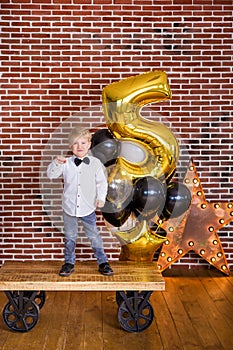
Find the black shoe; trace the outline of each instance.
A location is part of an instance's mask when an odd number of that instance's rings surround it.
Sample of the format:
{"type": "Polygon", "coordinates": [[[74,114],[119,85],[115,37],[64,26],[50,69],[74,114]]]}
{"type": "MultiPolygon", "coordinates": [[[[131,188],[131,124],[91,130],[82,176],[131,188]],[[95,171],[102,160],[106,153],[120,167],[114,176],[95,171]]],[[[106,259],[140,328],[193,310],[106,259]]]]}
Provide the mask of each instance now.
{"type": "Polygon", "coordinates": [[[69,276],[73,271],[74,273],[74,265],[69,263],[65,263],[62,267],[59,273],[60,276],[69,276]]]}
{"type": "Polygon", "coordinates": [[[113,271],[110,266],[108,262],[106,262],[99,265],[99,272],[104,275],[109,276],[113,275],[113,271]]]}

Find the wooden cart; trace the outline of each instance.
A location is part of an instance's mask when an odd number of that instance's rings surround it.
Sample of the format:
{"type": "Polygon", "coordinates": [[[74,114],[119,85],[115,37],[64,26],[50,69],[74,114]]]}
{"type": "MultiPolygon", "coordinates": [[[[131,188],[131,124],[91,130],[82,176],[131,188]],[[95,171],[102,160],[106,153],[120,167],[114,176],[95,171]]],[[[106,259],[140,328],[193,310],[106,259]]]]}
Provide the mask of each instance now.
{"type": "Polygon", "coordinates": [[[165,282],[155,262],[138,263],[121,261],[110,262],[114,272],[113,276],[104,276],[99,273],[96,262],[78,262],[75,268],[75,272],[68,277],[62,277],[58,275],[61,266],[61,262],[55,261],[40,261],[20,262],[8,261],[0,268],[0,290],[4,291],[8,299],[8,301],[3,310],[3,319],[6,325],[10,330],[18,332],[28,332],[37,324],[40,314],[40,310],[44,305],[46,298],[46,291],[116,291],[116,301],[118,305],[118,319],[120,324],[123,329],[129,332],[140,332],[149,327],[153,320],[154,314],[149,299],[153,291],[161,291],[165,289],[165,282]]]}

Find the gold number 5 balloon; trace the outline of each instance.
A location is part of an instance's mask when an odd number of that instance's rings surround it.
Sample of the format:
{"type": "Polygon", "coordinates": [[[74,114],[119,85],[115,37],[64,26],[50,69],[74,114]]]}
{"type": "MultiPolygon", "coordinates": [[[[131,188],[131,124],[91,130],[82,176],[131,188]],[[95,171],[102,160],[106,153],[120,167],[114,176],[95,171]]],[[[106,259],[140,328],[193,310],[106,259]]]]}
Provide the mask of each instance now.
{"type": "MultiPolygon", "coordinates": [[[[175,171],[179,153],[179,148],[175,137],[171,131],[163,124],[156,121],[151,121],[142,117],[140,111],[145,105],[155,102],[157,103],[171,98],[171,92],[167,80],[166,72],[160,71],[152,71],[136,76],[131,77],[109,85],[103,89],[103,110],[108,128],[114,137],[120,141],[120,148],[119,155],[115,164],[110,171],[108,179],[109,183],[109,189],[118,189],[114,191],[109,191],[108,200],[120,207],[121,199],[127,194],[125,190],[121,193],[121,187],[126,188],[119,185],[121,181],[123,185],[127,184],[128,188],[139,178],[152,177],[164,182],[171,179],[175,171]],[[120,203],[116,203],[116,194],[117,192],[120,203]]],[[[136,221],[135,226],[126,231],[123,227],[119,227],[115,234],[122,244],[120,260],[152,260],[155,252],[166,239],[158,235],[149,228],[146,220],[136,221]]]]}

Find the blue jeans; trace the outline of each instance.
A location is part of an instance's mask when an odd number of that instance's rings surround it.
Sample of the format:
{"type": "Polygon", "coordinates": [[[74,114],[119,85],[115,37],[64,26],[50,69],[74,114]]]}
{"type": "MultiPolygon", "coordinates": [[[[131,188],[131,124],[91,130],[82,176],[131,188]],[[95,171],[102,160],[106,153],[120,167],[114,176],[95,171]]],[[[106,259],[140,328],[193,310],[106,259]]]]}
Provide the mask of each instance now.
{"type": "Polygon", "coordinates": [[[96,224],[96,216],[95,211],[89,215],[82,217],[78,218],[74,216],[69,215],[63,211],[64,228],[65,240],[65,254],[64,252],[65,262],[68,263],[75,264],[76,258],[75,252],[76,244],[76,239],[78,236],[78,219],[80,219],[84,228],[85,233],[86,237],[90,240],[92,249],[93,249],[95,258],[97,259],[97,263],[100,264],[108,261],[107,257],[104,251],[102,238],[101,237],[96,224]]]}

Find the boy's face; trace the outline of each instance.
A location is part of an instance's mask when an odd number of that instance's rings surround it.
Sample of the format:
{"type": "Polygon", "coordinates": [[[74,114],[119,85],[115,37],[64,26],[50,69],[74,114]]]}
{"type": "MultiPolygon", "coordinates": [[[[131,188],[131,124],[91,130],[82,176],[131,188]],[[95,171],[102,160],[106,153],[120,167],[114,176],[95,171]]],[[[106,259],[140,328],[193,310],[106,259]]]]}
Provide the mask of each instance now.
{"type": "Polygon", "coordinates": [[[89,149],[90,149],[91,143],[87,137],[79,137],[74,140],[74,143],[70,148],[73,154],[79,158],[83,158],[87,154],[89,149]]]}

